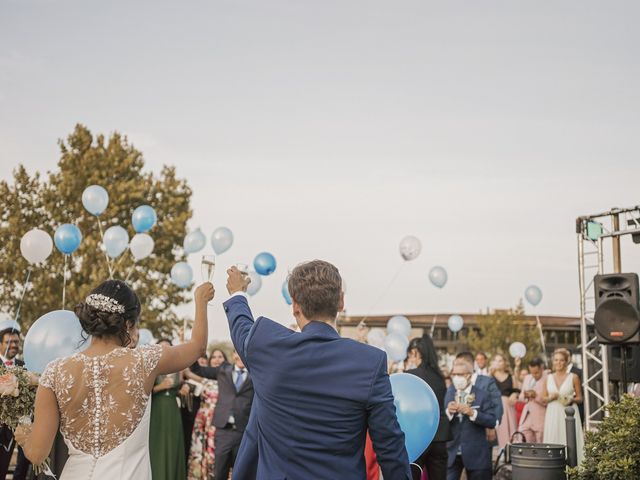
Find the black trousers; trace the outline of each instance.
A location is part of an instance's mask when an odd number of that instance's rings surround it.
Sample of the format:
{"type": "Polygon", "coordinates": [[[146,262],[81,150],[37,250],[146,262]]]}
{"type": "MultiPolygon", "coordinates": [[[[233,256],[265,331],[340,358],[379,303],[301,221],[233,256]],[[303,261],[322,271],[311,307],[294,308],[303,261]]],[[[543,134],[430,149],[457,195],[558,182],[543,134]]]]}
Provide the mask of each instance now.
{"type": "Polygon", "coordinates": [[[15,442],[11,430],[3,424],[0,428],[0,479],[4,480],[7,474],[9,467],[13,451],[15,447],[15,442]]]}
{"type": "Polygon", "coordinates": [[[242,438],[244,432],[229,428],[217,429],[215,433],[215,461],[214,468],[216,480],[227,480],[229,476],[230,470],[234,464],[238,453],[242,438]]]}
{"type": "MultiPolygon", "coordinates": [[[[465,469],[462,459],[462,455],[457,455],[453,465],[448,468],[447,476],[447,480],[459,480],[461,476],[462,470],[465,469]]],[[[466,469],[467,479],[470,480],[492,480],[492,472],[490,467],[489,469],[473,470],[466,469]]]]}
{"type": "Polygon", "coordinates": [[[13,480],[26,480],[28,471],[31,464],[24,454],[24,453],[21,447],[18,447],[17,461],[13,476],[13,480]]]}
{"type": "Polygon", "coordinates": [[[433,441],[418,459],[416,463],[428,473],[429,480],[447,480],[447,462],[448,460],[447,441],[433,441]]]}

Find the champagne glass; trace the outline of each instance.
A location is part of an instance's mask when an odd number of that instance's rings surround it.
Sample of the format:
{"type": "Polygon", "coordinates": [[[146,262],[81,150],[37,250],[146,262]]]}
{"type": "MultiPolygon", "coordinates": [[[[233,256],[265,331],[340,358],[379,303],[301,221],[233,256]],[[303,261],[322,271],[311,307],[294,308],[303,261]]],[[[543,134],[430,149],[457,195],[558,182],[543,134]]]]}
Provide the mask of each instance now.
{"type": "MultiPolygon", "coordinates": [[[[201,266],[202,282],[213,282],[213,278],[215,270],[215,255],[202,255],[201,266]]],[[[213,305],[210,301],[208,305],[213,305]]]]}

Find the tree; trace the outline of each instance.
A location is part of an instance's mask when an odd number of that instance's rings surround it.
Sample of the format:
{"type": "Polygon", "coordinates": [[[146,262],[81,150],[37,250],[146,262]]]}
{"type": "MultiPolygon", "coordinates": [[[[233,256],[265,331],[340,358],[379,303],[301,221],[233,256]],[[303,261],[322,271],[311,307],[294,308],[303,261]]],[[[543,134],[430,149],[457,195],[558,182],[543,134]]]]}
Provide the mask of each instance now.
{"type": "Polygon", "coordinates": [[[541,351],[540,338],[535,323],[526,318],[523,305],[521,301],[514,309],[493,311],[477,317],[479,328],[468,333],[465,340],[473,352],[482,351],[488,354],[500,353],[509,358],[508,352],[510,344],[517,341],[523,343],[527,348],[527,352],[522,362],[524,366],[532,359],[539,355],[541,351]]]}
{"type": "MultiPolygon", "coordinates": [[[[103,230],[115,224],[124,227],[131,238],[135,233],[131,225],[131,215],[136,206],[150,204],[157,212],[158,222],[149,233],[155,242],[153,255],[135,264],[128,250],[114,261],[114,278],[124,279],[131,269],[130,283],[140,298],[142,305],[142,325],[158,335],[171,335],[180,324],[172,307],[189,301],[189,294],[171,283],[169,273],[172,265],[184,255],[181,247],[188,220],[191,216],[190,201],[191,191],[185,180],[176,178],[175,167],[164,166],[158,176],[145,172],[143,156],[120,133],[113,133],[106,143],[103,135],[93,136],[85,126],[77,125],[73,133],[59,143],[61,154],[57,170],[49,172],[46,182],[38,172],[30,176],[21,164],[14,172],[13,185],[6,181],[0,183],[0,310],[13,314],[23,290],[28,264],[21,256],[19,246],[22,235],[32,228],[38,227],[53,235],[58,225],[75,222],[84,237],[80,246],[68,259],[69,274],[66,286],[66,308],[70,309],[85,298],[89,291],[102,281],[110,277],[97,219],[84,209],[81,200],[82,193],[87,186],[94,184],[103,185],[109,193],[109,207],[100,217],[103,230]]],[[[62,307],[64,255],[55,249],[45,264],[34,268],[20,315],[23,332],[42,314],[62,307]]]]}

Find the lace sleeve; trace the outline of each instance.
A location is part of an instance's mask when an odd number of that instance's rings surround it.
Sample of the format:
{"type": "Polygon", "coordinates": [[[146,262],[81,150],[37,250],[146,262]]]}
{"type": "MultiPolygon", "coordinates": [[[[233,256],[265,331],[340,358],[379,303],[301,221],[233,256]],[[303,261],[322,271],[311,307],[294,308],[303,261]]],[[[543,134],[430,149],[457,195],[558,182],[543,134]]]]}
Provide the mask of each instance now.
{"type": "Polygon", "coordinates": [[[57,368],[59,361],[56,360],[49,363],[42,374],[39,379],[39,385],[51,389],[55,394],[56,390],[55,386],[57,373],[56,375],[57,368]]]}
{"type": "Polygon", "coordinates": [[[142,355],[145,376],[148,376],[156,367],[162,355],[163,351],[162,345],[145,345],[138,348],[142,355]]]}

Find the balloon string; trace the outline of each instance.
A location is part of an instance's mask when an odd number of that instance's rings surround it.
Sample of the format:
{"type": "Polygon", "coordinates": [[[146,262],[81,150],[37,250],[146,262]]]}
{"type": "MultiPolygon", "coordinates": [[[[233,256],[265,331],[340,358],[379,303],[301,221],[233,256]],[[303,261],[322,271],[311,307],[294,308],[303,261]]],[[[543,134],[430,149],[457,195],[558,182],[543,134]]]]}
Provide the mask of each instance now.
{"type": "Polygon", "coordinates": [[[67,264],[69,255],[65,255],[64,258],[63,282],[62,303],[62,310],[65,310],[66,298],[66,293],[67,271],[67,264]]]}
{"type": "Polygon", "coordinates": [[[542,352],[545,359],[547,358],[544,336],[541,323],[538,315],[536,313],[536,319],[537,327],[539,331],[540,335],[540,339],[542,348],[542,352]]]}
{"type": "MultiPolygon", "coordinates": [[[[105,249],[105,256],[109,272],[109,275],[110,279],[113,279],[113,272],[110,260],[108,254],[105,249]]],[[[100,218],[98,216],[97,219],[101,238],[101,242],[104,244],[104,237],[103,230],[101,224],[100,218]]]]}
{"type": "Polygon", "coordinates": [[[430,336],[433,337],[434,332],[436,324],[437,316],[438,315],[434,315],[430,332],[430,336]]]}
{"type": "MultiPolygon", "coordinates": [[[[11,328],[11,333],[15,332],[15,328],[20,312],[22,303],[24,299],[30,278],[32,270],[31,265],[28,269],[27,274],[22,293],[16,312],[15,318],[11,328]]],[[[3,356],[6,358],[10,344],[8,344],[3,356]]]]}
{"type": "Polygon", "coordinates": [[[376,302],[372,306],[361,322],[364,322],[371,314],[379,304],[398,277],[404,266],[405,262],[403,262],[398,269],[387,286],[377,298],[376,302]]]}
{"type": "Polygon", "coordinates": [[[129,279],[131,275],[136,264],[135,260],[134,262],[129,269],[127,275],[125,279],[125,281],[126,283],[129,279]]]}
{"type": "Polygon", "coordinates": [[[113,273],[116,273],[119,265],[122,260],[126,255],[127,252],[130,252],[130,249],[127,245],[127,250],[121,254],[113,268],[113,273]]]}

